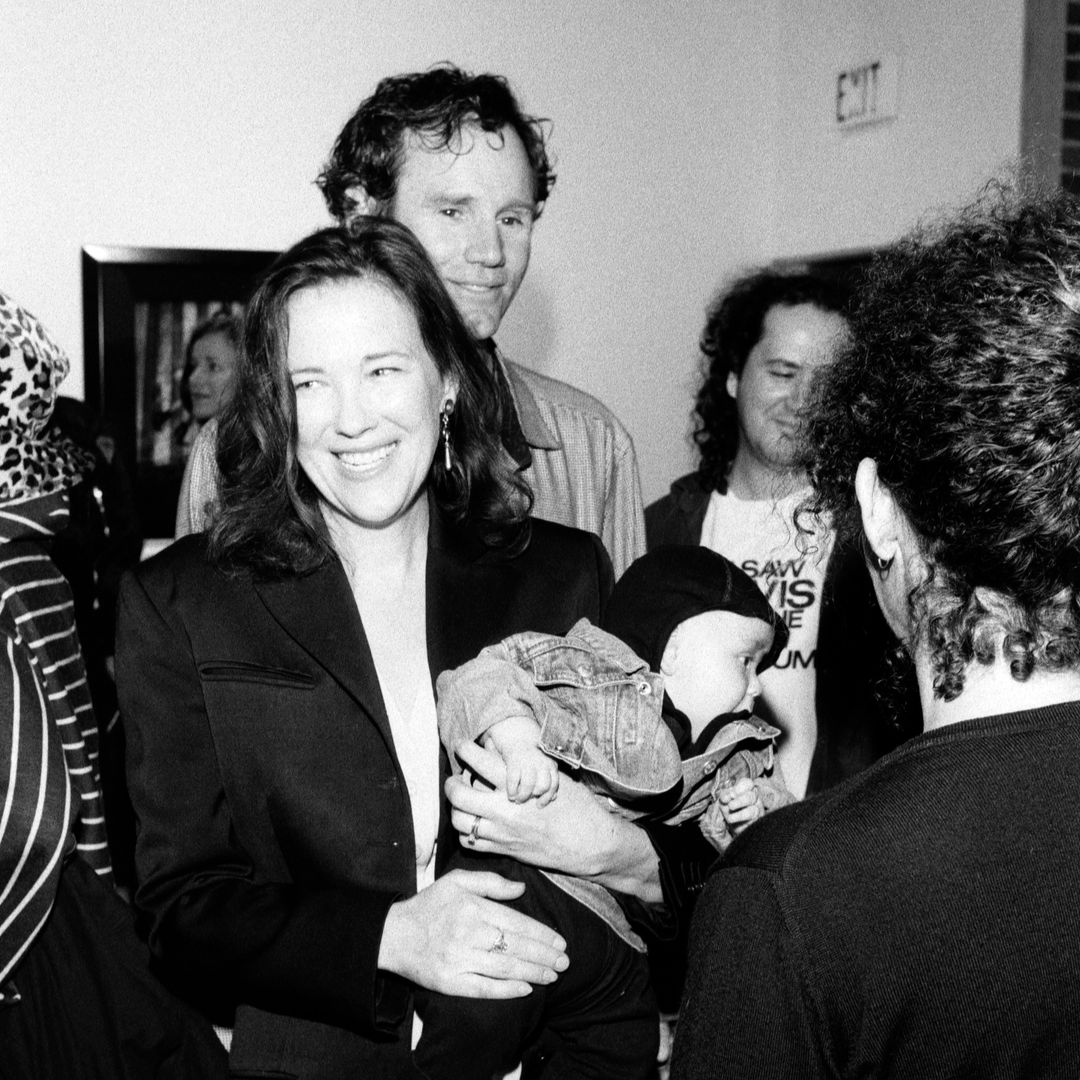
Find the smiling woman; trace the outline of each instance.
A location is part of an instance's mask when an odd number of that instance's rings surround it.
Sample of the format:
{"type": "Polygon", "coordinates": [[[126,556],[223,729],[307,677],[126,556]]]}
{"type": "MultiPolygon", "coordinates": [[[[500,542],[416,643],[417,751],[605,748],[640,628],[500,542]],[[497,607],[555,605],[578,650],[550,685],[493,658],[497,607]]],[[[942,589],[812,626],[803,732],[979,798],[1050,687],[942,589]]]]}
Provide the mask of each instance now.
{"type": "Polygon", "coordinates": [[[349,543],[343,531],[384,526],[414,512],[435,454],[442,413],[452,417],[458,382],[451,374],[441,375],[424,346],[418,324],[405,303],[383,285],[369,280],[354,280],[301,291],[288,302],[289,327],[288,368],[296,398],[298,464],[321,494],[327,526],[339,547],[349,543]]]}
{"type": "Polygon", "coordinates": [[[609,563],[596,536],[527,518],[531,494],[498,441],[503,417],[489,370],[423,250],[408,230],[387,219],[372,219],[303,239],[271,267],[248,305],[237,385],[220,423],[221,510],[211,534],[187,537],[141,567],[123,589],[117,648],[118,685],[131,754],[130,792],[140,820],[137,903],[149,921],[151,948],[205,1009],[234,1028],[230,1065],[235,1072],[299,1076],[412,1075],[413,992],[423,989],[470,997],[517,998],[557,979],[568,965],[563,938],[510,904],[524,886],[488,870],[455,869],[435,879],[457,844],[440,792],[448,770],[438,737],[432,677],[471,658],[484,646],[525,628],[563,634],[582,616],[596,619],[611,582],[609,563]]]}

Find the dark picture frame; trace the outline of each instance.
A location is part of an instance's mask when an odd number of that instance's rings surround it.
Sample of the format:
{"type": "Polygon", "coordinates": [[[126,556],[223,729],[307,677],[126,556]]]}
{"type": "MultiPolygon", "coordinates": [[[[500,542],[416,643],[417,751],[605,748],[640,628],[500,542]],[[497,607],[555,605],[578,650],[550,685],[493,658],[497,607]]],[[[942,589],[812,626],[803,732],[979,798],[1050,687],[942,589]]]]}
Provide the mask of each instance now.
{"type": "Polygon", "coordinates": [[[148,538],[172,538],[180,486],[194,422],[181,402],[180,387],[188,338],[193,328],[221,309],[239,315],[259,276],[277,255],[275,251],[154,248],[87,245],[82,250],[85,401],[112,431],[123,466],[130,471],[144,535],[148,538]]]}

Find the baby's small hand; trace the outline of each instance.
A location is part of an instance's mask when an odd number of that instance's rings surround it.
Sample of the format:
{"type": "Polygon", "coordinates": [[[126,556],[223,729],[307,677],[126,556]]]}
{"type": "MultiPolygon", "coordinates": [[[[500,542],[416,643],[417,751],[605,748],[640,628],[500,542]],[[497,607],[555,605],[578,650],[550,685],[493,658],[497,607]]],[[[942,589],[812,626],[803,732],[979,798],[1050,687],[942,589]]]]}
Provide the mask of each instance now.
{"type": "Polygon", "coordinates": [[[510,801],[520,803],[535,798],[540,806],[545,806],[555,799],[558,791],[559,774],[556,763],[541,751],[535,750],[522,754],[516,754],[513,758],[506,761],[506,785],[507,795],[510,801]]]}
{"type": "Polygon", "coordinates": [[[559,782],[558,764],[539,748],[540,728],[530,717],[516,716],[507,718],[491,726],[483,739],[485,747],[494,750],[503,760],[506,770],[506,793],[510,801],[519,803],[534,799],[543,807],[556,798],[559,782]]]}
{"type": "Polygon", "coordinates": [[[733,783],[720,788],[716,795],[722,814],[730,830],[734,835],[738,835],[750,824],[764,816],[765,810],[761,795],[753,781],[746,776],[733,783]]]}

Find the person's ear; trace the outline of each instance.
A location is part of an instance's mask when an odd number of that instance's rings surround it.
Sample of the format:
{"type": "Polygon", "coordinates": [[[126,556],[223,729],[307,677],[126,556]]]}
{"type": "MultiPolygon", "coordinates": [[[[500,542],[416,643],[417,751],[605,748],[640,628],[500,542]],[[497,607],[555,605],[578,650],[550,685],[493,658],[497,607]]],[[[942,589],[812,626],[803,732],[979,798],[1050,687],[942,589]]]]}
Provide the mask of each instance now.
{"type": "Polygon", "coordinates": [[[726,391],[729,397],[734,400],[737,399],[737,395],[739,383],[739,375],[734,371],[730,371],[727,376],[726,383],[726,391]]]}
{"type": "Polygon", "coordinates": [[[363,185],[358,184],[348,187],[345,192],[347,199],[351,201],[352,206],[348,213],[348,221],[363,216],[379,216],[383,210],[383,204],[371,196],[363,185]]]}
{"type": "Polygon", "coordinates": [[[670,676],[676,672],[678,665],[680,648],[679,644],[681,623],[671,634],[664,649],[660,664],[660,673],[665,676],[670,676]]]}
{"type": "Polygon", "coordinates": [[[453,374],[449,373],[442,378],[442,396],[444,403],[449,402],[453,408],[456,403],[459,392],[459,381],[453,374]]]}
{"type": "Polygon", "coordinates": [[[863,458],[858,465],[855,478],[855,490],[865,537],[879,570],[887,570],[897,555],[901,554],[901,537],[904,531],[903,515],[892,494],[879,477],[876,461],[871,458],[863,458]]]}

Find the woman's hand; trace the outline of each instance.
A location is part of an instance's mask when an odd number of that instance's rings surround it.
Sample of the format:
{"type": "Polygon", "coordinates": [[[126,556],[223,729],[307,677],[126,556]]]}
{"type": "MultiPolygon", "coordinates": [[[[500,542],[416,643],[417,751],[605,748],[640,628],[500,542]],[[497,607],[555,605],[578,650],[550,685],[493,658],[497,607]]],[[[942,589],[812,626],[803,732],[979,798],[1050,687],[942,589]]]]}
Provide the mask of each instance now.
{"type": "Polygon", "coordinates": [[[547,926],[499,902],[519,897],[526,887],[494,873],[453,870],[411,898],[391,905],[386,919],[379,954],[379,968],[400,975],[425,988],[452,995],[476,998],[513,998],[529,995],[532,984],[550,984],[568,965],[565,940],[547,926]]]}
{"type": "Polygon", "coordinates": [[[498,756],[473,743],[459,747],[459,756],[472,772],[494,785],[494,789],[472,786],[464,776],[450,777],[444,789],[452,808],[452,822],[466,845],[477,851],[506,855],[521,862],[585,878],[652,903],[661,902],[657,856],[645,832],[623,818],[608,812],[585,786],[565,775],[561,777],[559,799],[543,807],[535,799],[521,804],[509,801],[505,791],[505,769],[498,756]]]}

